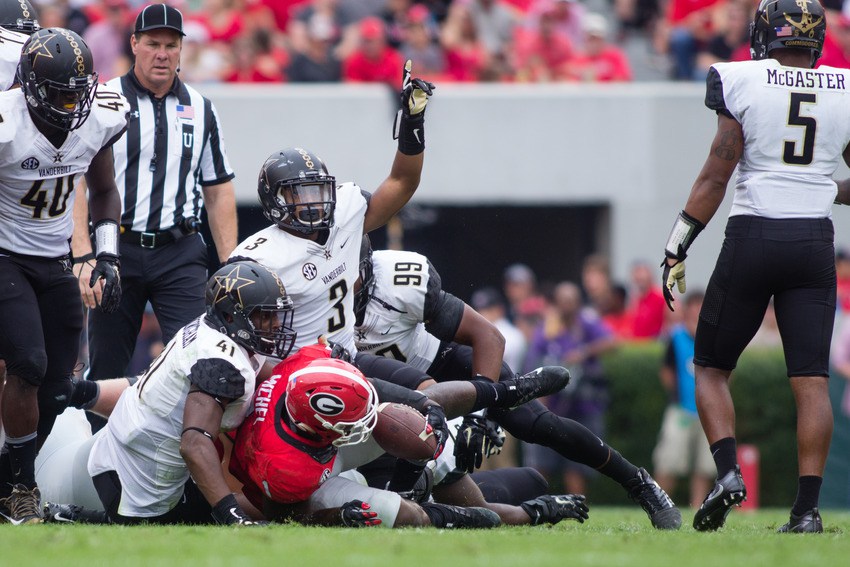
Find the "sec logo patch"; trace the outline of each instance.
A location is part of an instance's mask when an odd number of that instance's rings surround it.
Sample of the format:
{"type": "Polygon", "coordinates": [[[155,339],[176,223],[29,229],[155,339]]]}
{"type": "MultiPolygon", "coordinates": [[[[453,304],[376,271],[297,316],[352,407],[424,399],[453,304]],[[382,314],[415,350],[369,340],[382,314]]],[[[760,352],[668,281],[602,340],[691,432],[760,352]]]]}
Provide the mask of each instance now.
{"type": "Polygon", "coordinates": [[[307,263],[302,266],[302,275],[308,280],[313,280],[317,276],[318,272],[316,266],[312,263],[307,263]]]}

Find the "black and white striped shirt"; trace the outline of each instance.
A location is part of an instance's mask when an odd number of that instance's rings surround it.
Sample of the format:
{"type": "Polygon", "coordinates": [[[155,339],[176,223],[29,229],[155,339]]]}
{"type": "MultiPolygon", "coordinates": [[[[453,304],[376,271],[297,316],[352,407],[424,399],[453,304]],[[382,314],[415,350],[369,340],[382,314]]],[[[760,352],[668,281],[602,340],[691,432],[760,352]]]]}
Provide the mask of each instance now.
{"type": "Polygon", "coordinates": [[[107,83],[110,89],[121,92],[129,102],[131,110],[126,134],[113,146],[116,181],[122,201],[121,226],[128,230],[147,232],[167,229],[180,224],[184,218],[200,217],[202,202],[201,187],[225,183],[235,176],[228,162],[217,112],[211,101],[178,79],[164,98],[158,100],[139,83],[132,68],[128,73],[107,83]]]}

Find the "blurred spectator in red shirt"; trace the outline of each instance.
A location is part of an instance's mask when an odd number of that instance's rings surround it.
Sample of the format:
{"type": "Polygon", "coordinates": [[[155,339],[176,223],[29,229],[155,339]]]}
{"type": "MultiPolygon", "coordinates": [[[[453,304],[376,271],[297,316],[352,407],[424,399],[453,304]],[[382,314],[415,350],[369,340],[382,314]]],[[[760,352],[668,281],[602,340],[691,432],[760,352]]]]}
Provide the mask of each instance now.
{"type": "Polygon", "coordinates": [[[132,60],[129,39],[131,32],[131,27],[134,17],[126,0],[101,0],[100,4],[103,18],[86,29],[82,36],[91,49],[95,68],[98,73],[100,82],[105,82],[115,77],[125,74],[129,68],[132,60]]]}
{"type": "Polygon", "coordinates": [[[493,67],[491,58],[484,45],[479,38],[478,31],[467,7],[461,3],[457,2],[450,6],[447,18],[441,31],[440,39],[446,55],[446,73],[448,79],[467,82],[496,78],[499,74],[493,67]]]}
{"type": "Polygon", "coordinates": [[[632,81],[632,74],[628,59],[624,52],[618,47],[607,41],[608,27],[606,18],[598,14],[591,13],[585,15],[584,23],[585,33],[585,46],[583,51],[578,53],[567,65],[569,77],[574,80],[590,82],[601,82],[632,81]]]}
{"type": "Polygon", "coordinates": [[[678,80],[694,80],[696,76],[696,54],[713,35],[714,12],[723,2],[735,0],[670,0],[664,18],[657,27],[655,40],[656,50],[662,53],[668,53],[672,63],[671,78],[678,80]]]}
{"type": "Polygon", "coordinates": [[[564,80],[565,76],[566,65],[574,55],[572,44],[568,36],[557,29],[555,20],[556,14],[553,8],[539,14],[539,22],[535,29],[527,29],[519,28],[516,35],[515,48],[515,65],[516,80],[524,82],[548,82],[564,80]]]}
{"type": "Polygon", "coordinates": [[[251,83],[268,82],[282,82],[286,79],[282,70],[288,62],[288,54],[283,50],[277,49],[273,46],[269,32],[263,29],[259,29],[250,35],[238,38],[233,45],[233,51],[232,72],[226,77],[226,82],[247,82],[251,83]]]}
{"type": "Polygon", "coordinates": [[[244,27],[242,12],[234,8],[235,0],[204,0],[202,9],[196,13],[195,18],[207,28],[210,41],[216,42],[231,43],[239,36],[244,27]]]}
{"type": "Polygon", "coordinates": [[[655,338],[660,335],[664,326],[667,309],[661,289],[655,285],[655,270],[646,262],[640,261],[633,264],[631,272],[632,288],[632,295],[630,299],[629,312],[633,322],[632,337],[638,339],[655,338]]]}
{"type": "Polygon", "coordinates": [[[286,72],[289,82],[339,82],[342,77],[341,63],[336,57],[332,48],[332,39],[334,31],[330,22],[321,18],[317,18],[310,21],[308,28],[308,40],[306,52],[293,52],[290,64],[286,72]]]}
{"type": "Polygon", "coordinates": [[[547,25],[552,26],[560,34],[567,37],[574,48],[578,49],[582,47],[584,38],[583,29],[583,22],[585,14],[585,7],[576,0],[533,0],[524,19],[523,28],[535,30],[542,24],[541,17],[547,13],[547,25]]]}
{"type": "Polygon", "coordinates": [[[749,0],[729,0],[721,9],[722,16],[718,20],[718,25],[714,35],[708,41],[705,49],[699,52],[696,60],[698,77],[706,77],[711,65],[717,62],[732,61],[735,54],[743,46],[746,50],[746,59],[749,59],[749,44],[750,40],[749,27],[751,19],[749,0]]]}
{"type": "Polygon", "coordinates": [[[430,14],[425,6],[417,4],[410,7],[406,18],[403,39],[400,49],[403,59],[410,59],[417,70],[418,76],[428,79],[438,79],[440,74],[445,70],[445,55],[440,45],[434,41],[434,31],[430,14]]]}
{"type": "Polygon", "coordinates": [[[609,328],[616,338],[621,339],[631,339],[634,326],[631,313],[627,310],[628,298],[628,290],[623,284],[614,284],[609,289],[606,299],[603,303],[601,309],[601,318],[604,324],[609,328]]]}
{"type": "Polygon", "coordinates": [[[398,52],[387,45],[383,21],[376,17],[366,17],[359,23],[360,41],[360,47],[343,61],[343,77],[346,82],[383,82],[394,86],[399,80],[403,61],[401,56],[398,52]]]}
{"type": "Polygon", "coordinates": [[[282,31],[287,31],[289,20],[300,5],[305,4],[311,0],[260,0],[260,2],[269,8],[273,15],[275,26],[282,31]]]}

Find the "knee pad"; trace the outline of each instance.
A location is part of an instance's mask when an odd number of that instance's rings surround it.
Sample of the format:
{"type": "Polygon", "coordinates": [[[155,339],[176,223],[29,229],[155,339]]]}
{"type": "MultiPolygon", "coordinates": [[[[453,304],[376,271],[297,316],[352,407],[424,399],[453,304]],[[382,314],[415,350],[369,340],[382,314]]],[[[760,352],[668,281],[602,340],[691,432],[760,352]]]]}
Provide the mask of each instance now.
{"type": "Polygon", "coordinates": [[[42,384],[47,368],[47,353],[42,349],[27,349],[6,357],[6,365],[7,373],[11,375],[17,376],[29,384],[38,387],[42,384]]]}
{"type": "Polygon", "coordinates": [[[38,400],[39,410],[42,415],[49,414],[58,415],[64,412],[69,405],[70,400],[74,390],[73,383],[71,377],[65,377],[61,379],[50,381],[41,385],[38,392],[38,400]]]}

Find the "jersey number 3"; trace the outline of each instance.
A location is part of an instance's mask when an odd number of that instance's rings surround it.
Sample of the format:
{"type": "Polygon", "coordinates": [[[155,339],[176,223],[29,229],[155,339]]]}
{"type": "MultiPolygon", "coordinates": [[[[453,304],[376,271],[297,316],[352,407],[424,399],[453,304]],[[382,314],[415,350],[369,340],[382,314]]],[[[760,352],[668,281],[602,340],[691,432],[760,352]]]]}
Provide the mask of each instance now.
{"type": "Polygon", "coordinates": [[[817,127],[817,120],[810,116],[801,116],[801,104],[816,104],[818,96],[814,93],[805,93],[791,92],[790,97],[790,107],[787,125],[804,128],[802,155],[797,153],[798,149],[796,141],[784,140],[783,162],[793,165],[810,165],[813,160],[815,136],[817,127]]]}

